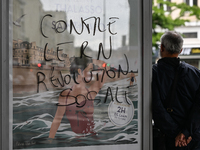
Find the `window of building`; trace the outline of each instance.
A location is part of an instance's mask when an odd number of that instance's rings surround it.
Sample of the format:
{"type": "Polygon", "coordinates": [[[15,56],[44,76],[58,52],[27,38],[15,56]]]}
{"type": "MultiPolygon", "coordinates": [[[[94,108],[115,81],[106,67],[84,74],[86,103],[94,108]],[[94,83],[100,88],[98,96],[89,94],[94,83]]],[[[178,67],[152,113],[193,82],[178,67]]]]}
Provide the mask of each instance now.
{"type": "MultiPolygon", "coordinates": [[[[163,8],[165,12],[166,11],[168,12],[171,11],[171,7],[165,4],[163,4],[159,3],[158,6],[159,8],[163,8]]],[[[166,1],[171,2],[171,0],[163,0],[166,1]]]]}
{"type": "Polygon", "coordinates": [[[185,0],[185,3],[188,5],[190,5],[190,1],[189,3],[190,0],[185,0]]]}
{"type": "MultiPolygon", "coordinates": [[[[167,6],[166,11],[171,11],[171,7],[167,5],[166,8],[167,6]]],[[[166,0],[169,2],[171,2],[171,0],[166,0]]]]}
{"type": "Polygon", "coordinates": [[[198,6],[198,1],[197,0],[193,0],[193,5],[198,6]]]}
{"type": "Polygon", "coordinates": [[[182,33],[184,38],[197,38],[197,32],[185,32],[183,33],[182,33]]]}
{"type": "Polygon", "coordinates": [[[195,5],[198,6],[198,1],[196,0],[185,0],[185,2],[186,4],[191,6],[195,5]]]}

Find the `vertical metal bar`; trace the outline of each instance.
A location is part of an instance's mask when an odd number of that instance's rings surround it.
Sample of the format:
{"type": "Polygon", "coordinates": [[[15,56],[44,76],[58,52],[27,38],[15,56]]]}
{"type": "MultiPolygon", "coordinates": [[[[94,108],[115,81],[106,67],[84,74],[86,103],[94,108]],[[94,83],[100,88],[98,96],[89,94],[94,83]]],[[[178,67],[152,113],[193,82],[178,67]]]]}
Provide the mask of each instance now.
{"type": "MultiPolygon", "coordinates": [[[[2,88],[2,51],[1,49],[0,51],[0,58],[1,56],[0,61],[0,97],[1,95],[0,102],[0,149],[2,149],[2,91],[3,93],[2,88]]],[[[0,10],[1,8],[0,13],[1,22],[0,20],[1,23],[0,24],[0,35],[2,35],[2,8],[3,4],[2,6],[3,1],[0,1],[0,7],[1,5],[0,10]]],[[[2,36],[0,39],[0,48],[2,49],[2,36]]]]}
{"type": "MultiPolygon", "coordinates": [[[[103,15],[103,20],[104,28],[106,28],[106,1],[104,0],[103,3],[103,12],[104,10],[103,15]]],[[[106,48],[106,47],[105,44],[106,46],[105,42],[106,32],[103,32],[103,45],[105,50],[106,48]]]]}
{"type": "Polygon", "coordinates": [[[13,3],[10,0],[1,0],[0,3],[1,8],[0,13],[1,22],[0,25],[0,36],[1,34],[0,42],[0,58],[1,56],[0,63],[0,98],[1,96],[0,103],[0,149],[3,150],[8,150],[12,148],[12,139],[11,141],[12,135],[12,123],[10,123],[10,118],[12,121],[12,116],[10,108],[11,104],[10,101],[12,98],[12,85],[11,81],[12,75],[12,49],[11,51],[12,44],[10,39],[12,34],[10,30],[10,22],[12,18],[10,16],[10,10],[13,11],[9,8],[9,4],[13,3]]]}
{"type": "Polygon", "coordinates": [[[151,97],[151,90],[152,70],[152,0],[143,0],[142,7],[142,14],[143,12],[142,19],[142,26],[143,24],[142,31],[143,31],[142,36],[142,55],[143,65],[142,63],[143,70],[142,68],[143,74],[142,72],[143,79],[142,83],[143,89],[143,145],[142,143],[143,147],[142,150],[152,150],[152,122],[151,97]]]}

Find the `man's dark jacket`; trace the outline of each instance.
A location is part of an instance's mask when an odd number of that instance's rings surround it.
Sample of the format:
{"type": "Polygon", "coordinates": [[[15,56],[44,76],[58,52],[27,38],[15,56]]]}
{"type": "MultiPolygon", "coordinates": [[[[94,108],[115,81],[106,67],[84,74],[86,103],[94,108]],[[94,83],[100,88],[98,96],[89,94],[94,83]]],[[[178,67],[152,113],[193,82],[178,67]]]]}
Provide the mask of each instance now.
{"type": "Polygon", "coordinates": [[[173,139],[177,136],[180,131],[187,137],[192,135],[193,140],[200,140],[200,71],[194,67],[184,62],[178,63],[181,61],[176,58],[161,58],[157,64],[153,65],[153,74],[152,89],[152,93],[153,117],[155,125],[164,133],[169,137],[173,138],[173,139]],[[167,95],[168,95],[174,79],[175,73],[176,67],[179,73],[178,80],[175,97],[172,102],[172,106],[173,112],[171,113],[167,112],[165,105],[167,95]]]}

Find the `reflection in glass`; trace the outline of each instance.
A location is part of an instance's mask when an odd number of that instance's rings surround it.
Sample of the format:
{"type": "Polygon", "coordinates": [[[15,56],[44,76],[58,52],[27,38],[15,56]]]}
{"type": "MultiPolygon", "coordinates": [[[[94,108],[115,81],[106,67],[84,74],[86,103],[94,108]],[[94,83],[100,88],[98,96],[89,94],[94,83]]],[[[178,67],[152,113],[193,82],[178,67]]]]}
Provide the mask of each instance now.
{"type": "Polygon", "coordinates": [[[34,148],[65,147],[100,145],[127,144],[137,144],[139,139],[138,134],[138,114],[138,73],[140,60],[139,57],[139,50],[140,46],[139,41],[140,30],[139,25],[138,1],[118,0],[111,0],[109,3],[104,0],[99,1],[89,0],[78,1],[70,0],[60,0],[56,1],[48,0],[13,0],[13,79],[13,147],[17,149],[34,148]],[[82,68],[85,60],[90,60],[86,67],[82,68]],[[113,123],[112,119],[121,124],[113,123]]]}

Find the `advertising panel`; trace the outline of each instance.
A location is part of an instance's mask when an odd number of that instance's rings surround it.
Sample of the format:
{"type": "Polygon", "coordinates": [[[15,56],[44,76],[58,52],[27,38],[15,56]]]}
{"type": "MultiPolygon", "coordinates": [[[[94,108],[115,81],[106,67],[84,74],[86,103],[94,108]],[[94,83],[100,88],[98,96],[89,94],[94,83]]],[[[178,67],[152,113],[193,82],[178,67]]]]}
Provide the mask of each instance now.
{"type": "Polygon", "coordinates": [[[138,0],[73,0],[13,0],[13,106],[13,149],[79,149],[108,149],[112,148],[119,149],[141,149],[142,139],[141,124],[142,120],[141,85],[141,24],[140,1],[138,0]]]}

